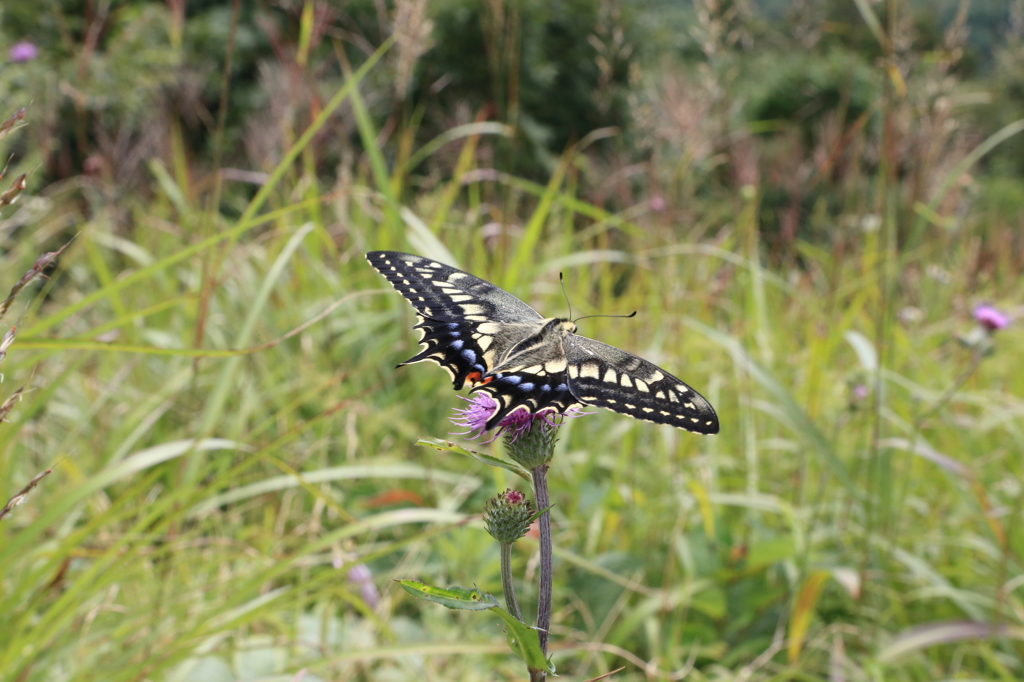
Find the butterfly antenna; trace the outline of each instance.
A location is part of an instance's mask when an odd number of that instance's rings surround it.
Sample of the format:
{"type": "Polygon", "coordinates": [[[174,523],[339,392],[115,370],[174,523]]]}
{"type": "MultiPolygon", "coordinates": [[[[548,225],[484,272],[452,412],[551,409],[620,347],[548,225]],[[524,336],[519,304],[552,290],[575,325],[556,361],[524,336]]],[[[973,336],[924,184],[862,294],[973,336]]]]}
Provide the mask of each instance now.
{"type": "Polygon", "coordinates": [[[563,273],[559,273],[560,282],[569,310],[569,318],[574,324],[580,320],[598,317],[621,318],[631,318],[637,315],[637,310],[627,315],[605,315],[601,314],[585,316],[574,320],[572,319],[571,308],[571,303],[565,289],[563,273]]]}
{"type": "Polygon", "coordinates": [[[559,273],[560,283],[563,293],[569,309],[569,319],[572,320],[571,307],[571,303],[565,289],[563,274],[562,272],[559,273]]]}
{"type": "Polygon", "coordinates": [[[637,315],[637,311],[633,311],[633,312],[627,315],[616,315],[600,314],[590,315],[579,318],[573,321],[574,324],[580,320],[600,317],[615,318],[632,318],[637,315]]]}

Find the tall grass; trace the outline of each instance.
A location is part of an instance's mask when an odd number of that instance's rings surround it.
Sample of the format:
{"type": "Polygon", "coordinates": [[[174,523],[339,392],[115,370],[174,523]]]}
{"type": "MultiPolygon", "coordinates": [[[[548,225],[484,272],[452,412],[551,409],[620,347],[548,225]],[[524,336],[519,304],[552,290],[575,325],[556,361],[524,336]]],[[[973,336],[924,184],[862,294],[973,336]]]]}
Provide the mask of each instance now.
{"type": "MultiPolygon", "coordinates": [[[[460,267],[505,287],[548,315],[564,315],[559,272],[579,313],[641,311],[635,320],[587,319],[580,332],[648,357],[697,387],[719,410],[722,434],[706,439],[603,412],[567,423],[550,472],[557,570],[552,651],[567,679],[587,679],[627,663],[616,679],[817,680],[1020,679],[1024,662],[1021,586],[1024,376],[1020,325],[998,332],[989,356],[957,343],[978,301],[1011,306],[1024,294],[1016,269],[985,267],[982,241],[1009,238],[966,221],[950,229],[940,219],[951,187],[986,150],[1020,128],[1005,129],[966,151],[961,164],[924,184],[937,188],[921,202],[894,171],[895,140],[854,125],[850,146],[880,143],[883,162],[866,177],[850,179],[848,222],[828,225],[829,243],[794,238],[795,258],[769,262],[759,219],[764,187],[754,173],[742,194],[660,212],[642,204],[611,213],[576,192],[588,139],[564,152],[544,186],[476,167],[475,147],[504,127],[470,124],[392,164],[359,91],[387,44],[353,74],[292,146],[233,224],[193,203],[184,174],[150,164],[160,195],[131,207],[139,228],[127,235],[102,210],[74,227],[78,234],[23,317],[3,367],[6,380],[30,386],[0,428],[0,498],[7,500],[48,467],[54,470],[0,525],[0,680],[190,680],[313,679],[520,679],[500,632],[475,619],[412,602],[389,579],[409,577],[498,590],[498,551],[478,520],[484,499],[512,483],[499,470],[414,445],[421,436],[447,437],[449,409],[457,404],[443,373],[421,366],[394,370],[413,344],[412,315],[362,259],[370,248],[407,249],[460,267]],[[302,156],[334,109],[352,107],[367,170],[332,188],[315,184],[302,156]],[[445,142],[463,150],[452,176],[419,193],[407,187],[411,167],[445,142]],[[513,209],[488,232],[483,204],[513,209]],[[360,563],[370,568],[374,590],[348,576],[360,563]],[[202,217],[211,227],[200,237],[187,228],[202,217]],[[681,225],[672,216],[685,210],[697,220],[681,225]]],[[[59,193],[3,230],[3,278],[26,271],[69,227],[59,193]]],[[[884,64],[877,120],[893,136],[902,101],[884,64]]],[[[679,192],[703,185],[701,165],[676,167],[679,192]]],[[[515,556],[519,576],[536,571],[532,549],[515,556]]]]}

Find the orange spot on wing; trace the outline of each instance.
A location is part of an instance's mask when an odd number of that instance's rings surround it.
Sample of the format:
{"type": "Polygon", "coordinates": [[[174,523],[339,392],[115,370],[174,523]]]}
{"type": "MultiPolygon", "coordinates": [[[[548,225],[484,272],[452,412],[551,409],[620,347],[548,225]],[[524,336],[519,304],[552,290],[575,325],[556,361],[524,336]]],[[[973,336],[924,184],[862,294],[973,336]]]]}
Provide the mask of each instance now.
{"type": "Polygon", "coordinates": [[[477,371],[473,371],[466,375],[466,380],[470,382],[475,385],[477,384],[484,385],[488,384],[494,378],[490,376],[483,378],[481,372],[477,371]]]}

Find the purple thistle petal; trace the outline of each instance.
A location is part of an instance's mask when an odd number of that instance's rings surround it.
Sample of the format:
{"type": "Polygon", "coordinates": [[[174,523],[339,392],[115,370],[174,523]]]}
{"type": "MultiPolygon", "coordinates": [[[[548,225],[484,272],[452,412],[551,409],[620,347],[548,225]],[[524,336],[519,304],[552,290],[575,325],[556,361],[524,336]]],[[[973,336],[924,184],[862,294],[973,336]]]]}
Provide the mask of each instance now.
{"type": "MultiPolygon", "coordinates": [[[[457,426],[466,427],[467,431],[451,435],[468,435],[471,440],[479,437],[485,432],[487,422],[498,408],[498,403],[485,393],[477,394],[471,399],[460,396],[456,396],[470,404],[465,409],[454,408],[456,415],[449,420],[457,426]]],[[[496,432],[493,438],[485,442],[490,442],[497,438],[498,432],[496,432]]]]}
{"type": "Polygon", "coordinates": [[[1009,322],[1009,318],[1004,314],[992,306],[984,305],[980,305],[974,309],[973,314],[976,321],[987,330],[991,332],[1001,329],[1007,326],[1009,322]]]}
{"type": "Polygon", "coordinates": [[[11,62],[17,63],[30,61],[34,59],[38,56],[38,47],[29,41],[20,41],[12,46],[9,51],[9,58],[11,62]]]}
{"type": "Polygon", "coordinates": [[[499,422],[497,431],[507,433],[513,442],[524,433],[530,430],[535,420],[542,419],[543,412],[539,413],[530,413],[526,407],[521,407],[514,410],[507,415],[499,422]]]}
{"type": "MultiPolygon", "coordinates": [[[[560,426],[562,418],[572,418],[592,413],[580,411],[578,407],[572,406],[564,413],[558,413],[554,407],[545,408],[537,412],[531,412],[525,407],[519,407],[501,419],[491,438],[483,443],[490,443],[503,433],[508,434],[513,442],[522,435],[530,430],[534,423],[540,422],[549,427],[560,426]]],[[[470,404],[465,408],[454,408],[456,415],[449,420],[457,426],[464,427],[468,430],[453,435],[469,435],[470,440],[478,438],[486,432],[486,424],[500,406],[488,393],[478,393],[471,399],[457,396],[470,404]]]]}

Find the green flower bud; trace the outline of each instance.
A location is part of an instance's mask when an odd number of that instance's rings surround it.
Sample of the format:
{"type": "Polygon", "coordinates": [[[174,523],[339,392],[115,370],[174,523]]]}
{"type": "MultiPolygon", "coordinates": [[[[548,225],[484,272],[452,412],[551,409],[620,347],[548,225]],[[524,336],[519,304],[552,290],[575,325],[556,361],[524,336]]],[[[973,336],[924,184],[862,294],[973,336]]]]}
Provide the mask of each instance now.
{"type": "Polygon", "coordinates": [[[502,543],[512,544],[526,534],[535,516],[531,502],[520,492],[508,489],[498,496],[489,500],[485,506],[484,519],[488,533],[495,539],[502,543]]]}
{"type": "Polygon", "coordinates": [[[525,428],[520,430],[507,432],[504,439],[507,451],[511,459],[531,471],[537,467],[547,465],[552,459],[558,426],[542,418],[535,420],[525,428]]]}

